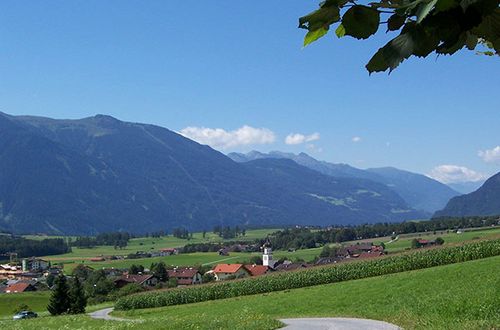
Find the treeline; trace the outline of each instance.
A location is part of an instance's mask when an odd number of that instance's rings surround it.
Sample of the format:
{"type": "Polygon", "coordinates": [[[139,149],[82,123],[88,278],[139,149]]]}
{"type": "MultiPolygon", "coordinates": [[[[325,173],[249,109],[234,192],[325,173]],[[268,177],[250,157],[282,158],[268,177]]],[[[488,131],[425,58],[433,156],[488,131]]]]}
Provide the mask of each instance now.
{"type": "Polygon", "coordinates": [[[235,238],[239,236],[245,236],[246,232],[245,228],[239,228],[239,226],[232,227],[228,226],[223,226],[217,225],[219,226],[214,226],[213,231],[213,233],[224,239],[228,239],[235,238]]]}
{"type": "Polygon", "coordinates": [[[174,228],[172,231],[172,235],[177,238],[186,239],[191,239],[193,234],[188,231],[187,229],[183,228],[174,228]]]}
{"type": "Polygon", "coordinates": [[[209,252],[217,252],[224,248],[230,247],[232,252],[243,252],[240,247],[244,245],[244,252],[255,252],[259,251],[260,246],[260,242],[256,241],[253,243],[246,241],[227,241],[229,242],[211,243],[201,243],[187,244],[179,249],[179,253],[209,252]]]}
{"type": "Polygon", "coordinates": [[[17,253],[18,257],[21,258],[36,256],[54,255],[67,253],[71,251],[70,246],[61,238],[54,238],[39,240],[33,240],[15,236],[4,235],[0,235],[0,255],[5,255],[4,258],[9,258],[4,254],[13,253],[17,253]]]}
{"type": "Polygon", "coordinates": [[[395,223],[381,223],[339,228],[331,228],[319,230],[313,230],[306,228],[301,228],[287,229],[273,233],[269,238],[271,244],[274,249],[300,249],[317,247],[329,243],[337,243],[360,239],[367,239],[388,236],[396,236],[400,234],[409,234],[419,232],[431,232],[447,230],[453,230],[478,227],[487,227],[499,224],[500,220],[500,216],[476,216],[458,218],[448,217],[438,218],[426,221],[395,223]]]}
{"type": "Polygon", "coordinates": [[[70,242],[71,246],[74,246],[82,248],[91,248],[97,246],[103,245],[108,246],[113,246],[116,248],[123,248],[127,246],[129,240],[132,236],[128,233],[124,232],[114,232],[110,233],[103,233],[99,234],[95,237],[81,236],[83,237],[77,237],[75,241],[70,242]]]}

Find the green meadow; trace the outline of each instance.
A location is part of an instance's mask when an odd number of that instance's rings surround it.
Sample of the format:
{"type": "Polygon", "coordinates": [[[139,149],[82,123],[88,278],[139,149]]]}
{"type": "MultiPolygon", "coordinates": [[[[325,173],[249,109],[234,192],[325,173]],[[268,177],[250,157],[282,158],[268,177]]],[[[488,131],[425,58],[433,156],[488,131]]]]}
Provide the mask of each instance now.
{"type": "Polygon", "coordinates": [[[34,311],[38,313],[46,312],[46,307],[49,299],[50,293],[49,291],[42,291],[40,292],[28,292],[22,293],[0,294],[0,318],[11,318],[13,315],[13,310],[22,304],[26,304],[34,311]]]}
{"type": "MultiPolygon", "coordinates": [[[[218,263],[246,263],[254,256],[260,256],[260,253],[231,252],[229,256],[220,256],[215,252],[181,254],[163,257],[117,260],[108,260],[100,262],[95,262],[88,260],[92,257],[103,255],[125,255],[139,251],[151,251],[166,247],[178,247],[189,243],[202,242],[214,242],[221,241],[220,237],[208,232],[204,241],[201,233],[196,233],[190,241],[172,237],[152,238],[141,238],[131,239],[128,246],[122,250],[116,250],[112,247],[102,246],[91,249],[84,249],[74,248],[72,253],[44,257],[54,263],[63,263],[65,272],[70,273],[79,264],[89,265],[95,269],[108,268],[127,268],[134,264],[140,264],[147,268],[154,262],[162,261],[171,266],[214,265],[218,263]]],[[[389,243],[390,237],[368,240],[377,244],[384,242],[388,253],[398,253],[410,248],[412,239],[419,238],[431,240],[441,236],[445,241],[445,245],[465,242],[477,239],[492,239],[500,237],[500,228],[496,227],[465,232],[459,235],[454,232],[439,231],[435,233],[421,233],[402,235],[396,241],[389,243]]],[[[287,258],[294,261],[298,260],[311,261],[320,254],[322,248],[314,248],[297,250],[293,252],[283,251],[274,251],[274,259],[287,258]]],[[[246,239],[251,240],[263,237],[279,229],[264,229],[247,231],[246,239]]],[[[344,243],[347,244],[354,244],[358,241],[344,243]]]]}
{"type": "Polygon", "coordinates": [[[411,248],[411,242],[414,238],[430,240],[435,240],[438,236],[444,239],[445,244],[461,243],[467,241],[472,241],[478,239],[492,239],[500,237],[500,227],[495,227],[493,228],[489,228],[476,230],[466,231],[460,234],[453,231],[436,231],[436,234],[432,233],[421,233],[401,235],[399,239],[390,243],[386,243],[389,241],[377,240],[373,240],[376,245],[383,241],[388,252],[400,252],[411,248]]]}
{"type": "MultiPolygon", "coordinates": [[[[237,238],[226,240],[211,232],[207,232],[204,239],[202,232],[193,233],[192,239],[182,239],[171,236],[161,237],[148,237],[134,238],[129,240],[127,247],[120,249],[116,249],[112,246],[99,246],[92,248],[82,248],[74,247],[70,253],[52,256],[46,256],[45,259],[52,260],[71,260],[86,259],[98,256],[115,255],[126,255],[140,251],[152,251],[164,248],[172,248],[181,247],[187,244],[206,243],[212,243],[228,241],[252,241],[256,239],[263,238],[280,229],[255,229],[253,230],[247,230],[245,236],[241,236],[237,238]]],[[[48,236],[26,236],[34,239],[49,238],[48,236]]]]}

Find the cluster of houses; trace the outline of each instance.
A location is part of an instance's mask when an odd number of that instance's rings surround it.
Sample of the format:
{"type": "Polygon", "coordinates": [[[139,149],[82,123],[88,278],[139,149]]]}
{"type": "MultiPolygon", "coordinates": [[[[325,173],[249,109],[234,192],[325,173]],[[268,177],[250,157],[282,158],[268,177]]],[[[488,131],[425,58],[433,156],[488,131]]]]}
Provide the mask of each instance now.
{"type": "MultiPolygon", "coordinates": [[[[272,249],[268,246],[263,246],[262,265],[252,264],[218,264],[207,272],[217,281],[221,281],[246,277],[259,276],[272,272],[281,271],[289,271],[304,268],[359,259],[374,258],[384,255],[384,248],[370,243],[362,243],[341,248],[336,251],[335,256],[320,258],[314,263],[294,262],[287,260],[274,260],[272,249]]],[[[62,271],[62,267],[58,266],[52,267],[50,262],[37,258],[23,259],[20,266],[13,266],[9,264],[0,265],[0,287],[0,293],[16,293],[36,290],[46,279],[50,274],[57,275],[62,271]]],[[[138,284],[146,288],[151,288],[157,286],[159,280],[146,269],[143,273],[135,274],[129,274],[128,270],[111,268],[103,269],[107,277],[112,278],[116,287],[120,288],[132,283],[138,284]]],[[[178,267],[168,270],[168,279],[175,279],[178,286],[188,286],[202,283],[202,275],[198,269],[190,267],[178,267]]],[[[160,249],[163,256],[178,254],[178,249],[160,249]]],[[[92,272],[94,268],[87,266],[83,266],[92,272]]]]}
{"type": "Polygon", "coordinates": [[[50,275],[58,275],[62,270],[62,266],[52,266],[50,262],[39,258],[32,257],[23,259],[22,260],[20,265],[4,264],[0,264],[0,293],[19,293],[29,291],[35,291],[44,286],[46,287],[45,282],[46,278],[50,275]]]}
{"type": "Polygon", "coordinates": [[[314,263],[296,262],[295,263],[288,260],[274,260],[272,249],[266,246],[263,248],[262,265],[226,264],[219,264],[207,273],[212,273],[217,281],[254,276],[259,276],[270,272],[281,271],[289,271],[316,266],[361,259],[376,258],[385,255],[383,246],[372,245],[374,243],[362,243],[341,248],[337,250],[335,256],[320,258],[314,263]]]}

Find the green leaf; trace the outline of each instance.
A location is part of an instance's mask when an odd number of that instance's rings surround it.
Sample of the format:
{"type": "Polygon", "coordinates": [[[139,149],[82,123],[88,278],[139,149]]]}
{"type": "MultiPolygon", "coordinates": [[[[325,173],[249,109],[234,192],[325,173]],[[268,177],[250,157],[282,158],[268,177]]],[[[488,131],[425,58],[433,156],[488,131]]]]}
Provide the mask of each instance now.
{"type": "Polygon", "coordinates": [[[299,28],[308,29],[306,30],[312,31],[320,29],[330,25],[336,22],[340,21],[340,10],[338,6],[332,5],[323,5],[321,8],[303,17],[299,18],[299,28]]]}
{"type": "Polygon", "coordinates": [[[451,55],[453,54],[464,47],[466,43],[466,34],[465,32],[460,34],[456,40],[452,43],[448,42],[442,44],[437,47],[436,51],[438,54],[451,55]]]}
{"type": "Polygon", "coordinates": [[[408,58],[413,53],[414,47],[414,41],[410,33],[403,33],[392,40],[383,47],[379,49],[366,66],[369,73],[386,71],[388,69],[391,71],[395,69],[403,60],[408,58]]]}
{"type": "Polygon", "coordinates": [[[398,30],[404,25],[406,18],[405,16],[401,16],[397,14],[392,14],[394,15],[390,16],[387,23],[388,27],[388,31],[394,31],[398,30]]]}
{"type": "Polygon", "coordinates": [[[498,46],[498,41],[500,38],[500,8],[497,8],[492,14],[485,17],[482,21],[480,25],[473,29],[472,28],[472,33],[477,36],[493,44],[496,51],[499,52],[500,50],[498,46]]]}
{"type": "Polygon", "coordinates": [[[304,39],[304,47],[305,47],[311,43],[324,36],[328,32],[328,28],[323,28],[325,27],[312,31],[309,31],[306,35],[304,39]]]}
{"type": "Polygon", "coordinates": [[[417,18],[417,23],[421,23],[423,19],[427,16],[434,7],[436,4],[438,0],[432,0],[430,1],[421,3],[419,6],[416,14],[417,18]]]}
{"type": "Polygon", "coordinates": [[[459,5],[459,2],[455,0],[438,0],[435,7],[435,13],[437,13],[448,10],[459,5]]]}
{"type": "Polygon", "coordinates": [[[380,20],[380,16],[379,12],[375,9],[365,6],[360,5],[356,5],[347,10],[342,19],[342,24],[345,29],[345,34],[353,37],[359,39],[366,39],[377,32],[379,26],[380,20]]]}
{"type": "Polygon", "coordinates": [[[465,43],[466,47],[470,50],[474,50],[476,48],[478,41],[478,37],[475,35],[469,32],[466,32],[466,39],[465,43]]]}
{"type": "Polygon", "coordinates": [[[339,25],[335,31],[335,35],[336,34],[338,38],[344,37],[345,35],[345,29],[343,25],[341,24],[339,24],[339,25]]]}

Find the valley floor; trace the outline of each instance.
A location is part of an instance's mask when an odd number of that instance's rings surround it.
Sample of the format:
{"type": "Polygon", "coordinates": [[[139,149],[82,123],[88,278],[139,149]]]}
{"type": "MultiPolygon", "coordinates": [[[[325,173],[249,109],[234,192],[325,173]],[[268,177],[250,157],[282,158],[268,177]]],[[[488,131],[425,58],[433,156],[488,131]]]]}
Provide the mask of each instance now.
{"type": "Polygon", "coordinates": [[[139,320],[143,322],[124,322],[92,320],[88,315],[76,316],[44,317],[34,320],[0,322],[0,327],[7,329],[216,329],[276,329],[283,325],[277,319],[303,317],[356,317],[387,321],[407,329],[499,329],[500,322],[500,256],[462,263],[359,280],[244,297],[186,305],[122,312],[113,312],[115,316],[139,320]]]}

